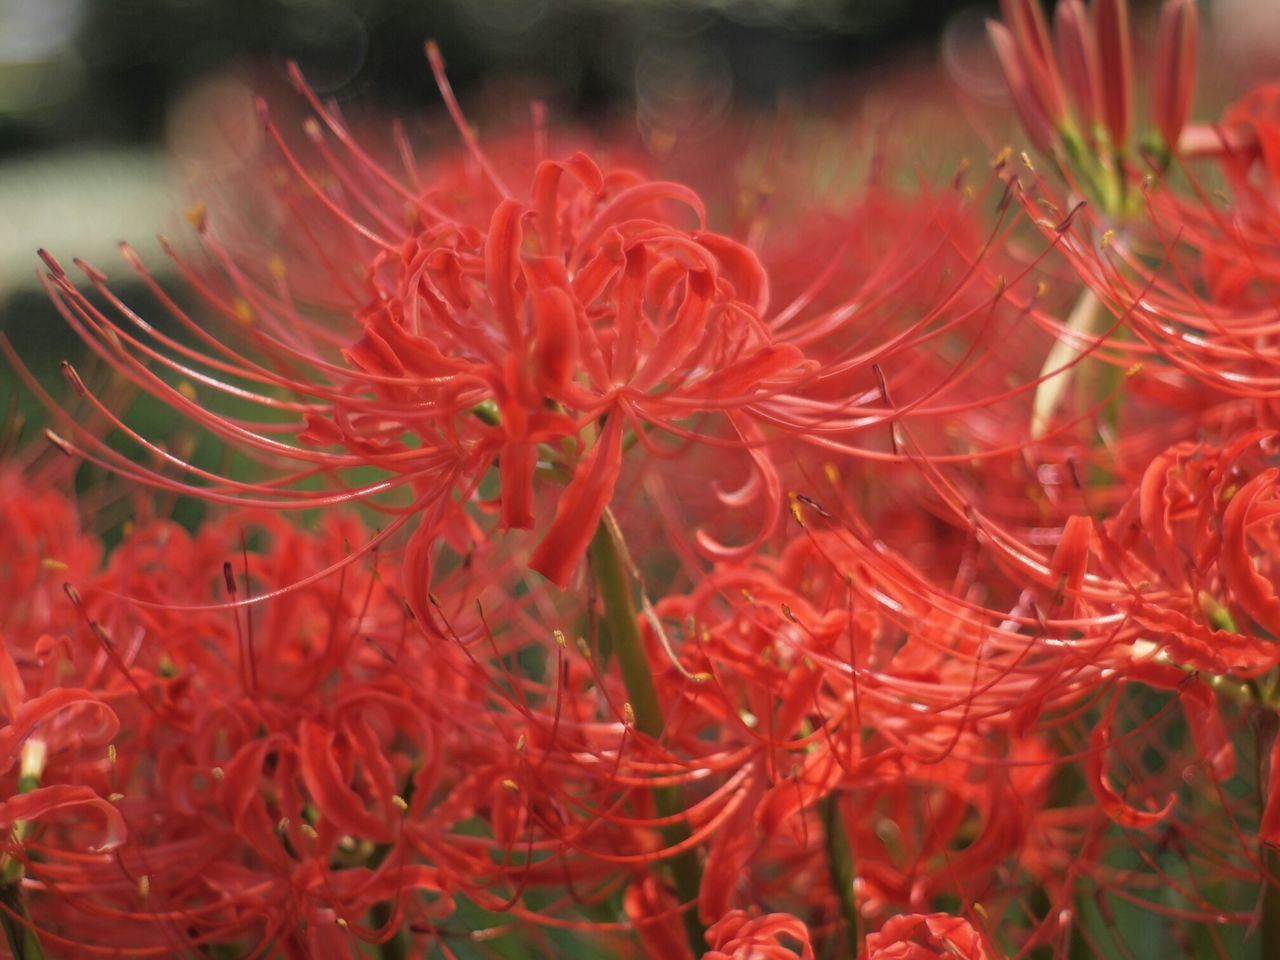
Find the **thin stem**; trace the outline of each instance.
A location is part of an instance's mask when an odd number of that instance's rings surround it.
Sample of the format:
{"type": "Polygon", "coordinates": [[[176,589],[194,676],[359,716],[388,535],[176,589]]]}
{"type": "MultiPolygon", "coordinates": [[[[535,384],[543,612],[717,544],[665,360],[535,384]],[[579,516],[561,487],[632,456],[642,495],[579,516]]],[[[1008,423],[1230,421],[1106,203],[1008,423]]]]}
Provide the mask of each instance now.
{"type": "MultiPolygon", "coordinates": [[[[618,662],[637,730],[655,740],[660,739],[666,727],[657,690],[638,626],[637,608],[622,556],[622,550],[605,516],[600,522],[589,549],[593,574],[603,603],[614,656],[618,662]]],[[[690,848],[670,858],[668,864],[677,895],[682,904],[696,904],[682,912],[682,919],[687,939],[695,957],[702,955],[706,949],[704,932],[698,919],[696,907],[701,881],[701,870],[695,850],[690,848]]],[[[652,792],[658,813],[663,818],[679,816],[684,810],[680,788],[673,786],[655,787],[652,792]]],[[[662,835],[669,846],[689,839],[687,822],[680,821],[662,827],[662,835]]]]}
{"type": "Polygon", "coordinates": [[[861,945],[861,923],[854,890],[855,872],[852,847],[840,809],[837,794],[831,793],[822,800],[820,806],[824,826],[828,872],[830,881],[837,895],[840,911],[847,928],[849,956],[857,956],[861,945]]]}
{"type": "Polygon", "coordinates": [[[14,960],[43,960],[44,955],[38,939],[30,924],[30,918],[23,898],[20,882],[14,883],[5,882],[0,885],[0,899],[6,909],[0,912],[0,923],[3,927],[6,940],[14,960]]]}
{"type": "Polygon", "coordinates": [[[1280,957],[1280,888],[1274,880],[1280,877],[1280,855],[1275,850],[1268,848],[1263,856],[1267,874],[1263,877],[1264,889],[1260,923],[1261,956],[1265,958],[1280,957]]]}

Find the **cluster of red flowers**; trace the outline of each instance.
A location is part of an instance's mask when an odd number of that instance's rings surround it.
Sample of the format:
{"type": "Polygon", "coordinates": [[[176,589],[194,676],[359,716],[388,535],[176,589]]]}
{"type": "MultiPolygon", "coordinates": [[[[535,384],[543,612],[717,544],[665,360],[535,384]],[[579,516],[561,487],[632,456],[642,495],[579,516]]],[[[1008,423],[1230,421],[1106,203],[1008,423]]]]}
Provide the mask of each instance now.
{"type": "Polygon", "coordinates": [[[1133,916],[1159,916],[1165,949],[1229,957],[1251,936],[1280,952],[1280,527],[1280,91],[1257,87],[1210,126],[1188,125],[1198,26],[1191,0],[1166,1],[1158,28],[1149,133],[1134,133],[1134,43],[1124,0],[1060,0],[1052,30],[1036,0],[1010,0],[990,39],[1037,157],[1005,150],[976,181],[967,167],[939,187],[897,185],[882,155],[838,205],[797,155],[795,125],[698,148],[715,173],[701,189],[661,179],[651,158],[618,140],[546,128],[481,144],[452,95],[438,51],[427,52],[464,147],[418,156],[399,128],[385,157],[293,74],[312,116],[297,137],[261,109],[273,159],[242,185],[240,211],[192,209],[200,250],[171,256],[200,306],[190,310],[126,248],[124,257],[160,309],[144,317],[87,264],[74,276],[44,252],[46,290],[89,352],[60,406],[0,339],[11,365],[51,410],[50,448],[20,448],[0,470],[0,915],[13,956],[482,957],[516,939],[549,955],[744,960],[842,955],[872,960],[1122,955],[1133,916]],[[136,398],[174,408],[212,440],[148,438],[126,411],[136,398]],[[200,523],[175,521],[169,498],[206,505],[200,523]]]}

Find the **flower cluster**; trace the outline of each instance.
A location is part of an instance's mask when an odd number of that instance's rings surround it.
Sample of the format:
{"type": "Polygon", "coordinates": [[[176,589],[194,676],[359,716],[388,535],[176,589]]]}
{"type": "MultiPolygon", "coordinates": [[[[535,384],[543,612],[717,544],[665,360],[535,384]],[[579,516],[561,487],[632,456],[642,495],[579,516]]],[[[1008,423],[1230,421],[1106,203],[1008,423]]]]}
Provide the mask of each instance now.
{"type": "Polygon", "coordinates": [[[1133,134],[1137,45],[1125,0],[1061,0],[1051,28],[1036,0],[1009,0],[990,40],[1036,157],[1003,149],[980,177],[967,162],[941,183],[904,186],[884,170],[902,151],[891,143],[840,203],[823,194],[802,125],[778,121],[768,139],[727,131],[736,148],[654,160],[620,136],[534,126],[481,143],[453,95],[435,46],[426,52],[463,147],[417,151],[400,127],[383,151],[291,73],[311,116],[296,135],[259,104],[270,152],[234,190],[240,200],[193,207],[194,249],[168,248],[198,308],[124,248],[124,260],[154,300],[154,315],[124,301],[100,269],[42,252],[45,289],[87,349],[59,401],[0,338],[0,351],[50,411],[49,449],[17,448],[0,468],[0,916],[13,956],[472,957],[517,941],[546,955],[898,960],[1128,954],[1125,916],[1156,913],[1189,955],[1229,954],[1251,936],[1280,952],[1280,507],[1280,113],[1275,86],[1255,87],[1211,125],[1190,122],[1198,26],[1193,2],[1166,0],[1157,25],[1149,134],[1133,134]],[[188,423],[170,438],[147,435],[129,410],[159,402],[188,423]]]}

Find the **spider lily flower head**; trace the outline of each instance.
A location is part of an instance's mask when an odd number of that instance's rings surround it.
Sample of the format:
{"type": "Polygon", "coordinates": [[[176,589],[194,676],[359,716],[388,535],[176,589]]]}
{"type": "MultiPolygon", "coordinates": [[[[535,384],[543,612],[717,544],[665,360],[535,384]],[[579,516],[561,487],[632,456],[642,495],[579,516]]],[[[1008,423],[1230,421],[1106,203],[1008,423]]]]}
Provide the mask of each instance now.
{"type": "Polygon", "coordinates": [[[1276,424],[1278,357],[1265,333],[1274,323],[1277,286],[1280,282],[1280,241],[1274,148],[1275,114],[1273,85],[1262,85],[1227,109],[1218,123],[1191,127],[1182,135],[1182,158],[1216,162],[1212,176],[1225,178],[1230,190],[1213,190],[1190,161],[1180,165],[1188,188],[1144,191],[1144,217],[1132,217],[1121,230],[1089,209],[1081,210],[1059,245],[1092,298],[1120,321],[1131,336],[1112,339],[1103,347],[1135,373],[1126,392],[1132,396],[1155,391],[1192,415],[1189,427],[1145,431],[1163,447],[1207,429],[1212,436],[1231,439],[1235,431],[1276,424]]]}
{"type": "MultiPolygon", "coordinates": [[[[422,541],[478,535],[460,509],[493,474],[498,488],[483,498],[501,530],[539,529],[528,565],[562,587],[569,582],[615,490],[625,449],[653,430],[680,429],[698,415],[717,414],[740,444],[758,444],[749,405],[808,379],[813,369],[797,347],[778,341],[763,319],[769,303],[769,281],[755,254],[741,242],[708,229],[702,201],[692,189],[625,167],[602,167],[583,151],[547,160],[542,129],[534,132],[535,149],[500,142],[495,156],[481,150],[452,96],[438,52],[429,46],[431,64],[467,147],[466,155],[422,170],[405,147],[406,174],[397,179],[356,143],[342,118],[319,102],[296,71],[293,78],[320,118],[307,126],[311,155],[294,150],[263,108],[264,121],[283,158],[284,208],[295,217],[288,243],[313,245],[302,276],[319,263],[361,263],[359,284],[322,282],[328,293],[346,288],[347,317],[318,319],[291,285],[292,259],[242,265],[223,243],[212,215],[198,210],[194,219],[220,278],[176,262],[234,332],[223,343],[178,309],[131,253],[125,255],[198,344],[195,348],[159,333],[110,294],[102,274],[86,267],[89,280],[125,317],[114,321],[88,299],[49,255],[47,283],[66,319],[114,369],[261,462],[296,462],[299,468],[263,484],[227,481],[168,455],[164,462],[198,480],[200,486],[139,471],[91,437],[75,450],[150,482],[228,502],[298,508],[348,500],[374,501],[405,518],[420,514],[422,541]],[[251,401],[267,418],[257,423],[217,412],[217,395],[251,401]],[[378,467],[387,479],[362,486],[341,479],[361,466],[378,467]],[[318,477],[332,488],[322,493],[296,487],[318,477]],[[290,443],[281,417],[302,421],[290,443]],[[407,490],[411,509],[392,499],[407,490]],[[154,371],[183,379],[176,386],[154,371]]],[[[733,551],[705,536],[700,543],[711,556],[733,551]]],[[[112,414],[112,423],[145,444],[112,414]]]]}
{"type": "Polygon", "coordinates": [[[69,606],[62,585],[67,582],[84,582],[96,573],[104,551],[100,539],[84,531],[83,522],[75,502],[55,485],[37,485],[38,473],[30,477],[0,467],[0,604],[5,612],[0,627],[8,635],[10,644],[33,645],[40,635],[67,630],[69,606]]]}
{"type": "Polygon", "coordinates": [[[770,960],[814,960],[815,955],[808,929],[802,921],[792,915],[776,913],[753,916],[739,909],[727,913],[708,928],[707,935],[712,949],[703,955],[702,960],[754,960],[761,957],[770,960]]]}
{"type": "Polygon", "coordinates": [[[1047,795],[1053,759],[1038,737],[1021,732],[1011,745],[1007,734],[1021,723],[1019,705],[1028,698],[1068,705],[1086,694],[1088,683],[1061,679],[1063,655],[1037,649],[995,624],[964,623],[973,613],[953,604],[882,547],[862,553],[837,532],[805,529],[789,542],[782,556],[719,566],[688,596],[667,595],[654,612],[663,622],[695,624],[696,654],[684,641],[685,674],[695,671],[708,679],[694,687],[670,669],[657,674],[670,700],[684,696],[673,743],[689,751],[689,763],[728,792],[736,809],[710,842],[698,908],[707,923],[737,904],[746,875],[751,889],[776,889],[769,902],[790,905],[796,871],[804,869],[833,909],[840,895],[827,879],[823,837],[846,836],[856,851],[860,911],[869,918],[900,908],[916,908],[955,891],[955,876],[966,876],[968,896],[994,880],[1011,856],[1022,857],[1031,846],[1031,825],[1047,795]],[[956,830],[966,833],[965,850],[955,850],[956,830]]]}
{"type": "Polygon", "coordinates": [[[966,918],[940,913],[926,914],[903,914],[891,918],[879,930],[867,936],[865,950],[859,954],[859,960],[949,960],[954,957],[963,960],[990,960],[991,956],[981,935],[966,918]]]}
{"type": "Polygon", "coordinates": [[[1166,0],[1161,11],[1155,57],[1148,132],[1134,136],[1135,60],[1128,0],[1097,0],[1088,7],[1083,0],[1064,0],[1056,5],[1052,32],[1038,0],[1002,0],[1003,22],[988,23],[990,37],[1022,126],[1036,149],[1055,158],[1068,175],[1082,177],[1082,185],[1114,214],[1122,213],[1131,205],[1125,180],[1145,173],[1148,164],[1135,164],[1144,152],[1159,171],[1171,162],[1188,118],[1195,76],[1198,18],[1194,0],[1166,0]]]}
{"type": "MultiPolygon", "coordinates": [[[[464,231],[446,223],[394,254],[374,261],[374,303],[359,315],[365,332],[343,355],[385,404],[446,413],[438,429],[463,446],[479,472],[497,463],[499,525],[506,529],[535,526],[535,476],[539,463],[567,479],[567,488],[530,559],[531,567],[564,586],[594,533],[619,477],[625,436],[710,411],[728,411],[803,378],[807,371],[796,348],[774,343],[760,320],[769,295],[764,271],[747,247],[702,227],[705,214],[695,193],[678,185],[655,182],[627,170],[602,171],[582,152],[565,161],[539,163],[527,201],[508,196],[498,202],[488,223],[464,231]],[[683,215],[663,212],[670,203],[687,208],[683,215]]],[[[360,418],[341,415],[348,449],[359,443],[360,418]]],[[[389,417],[384,412],[366,443],[375,444],[389,417]]]]}
{"type": "MultiPolygon", "coordinates": [[[[169,522],[153,521],[133,529],[76,601],[101,649],[82,675],[87,691],[57,686],[18,708],[11,728],[0,728],[0,754],[43,717],[40,733],[50,745],[44,780],[68,805],[90,786],[106,797],[120,837],[111,857],[81,857],[68,867],[57,858],[28,872],[50,942],[104,944],[123,951],[166,951],[213,941],[252,952],[272,942],[300,956],[345,955],[355,940],[385,941],[407,917],[426,923],[452,910],[441,873],[410,848],[448,831],[425,814],[441,775],[446,739],[433,706],[458,694],[457,677],[406,641],[407,616],[393,574],[344,563],[341,575],[306,579],[303,574],[332,567],[369,535],[354,515],[328,517],[315,533],[304,532],[270,511],[230,513],[206,522],[194,536],[169,522]],[[129,736],[115,738],[108,754],[71,764],[48,720],[58,707],[65,722],[100,704],[108,739],[124,724],[129,736]],[[368,929],[359,922],[375,906],[413,893],[412,907],[399,907],[389,927],[368,929]],[[383,860],[370,858],[378,843],[399,847],[383,860]],[[182,912],[180,929],[165,923],[166,910],[182,912]],[[118,920],[108,932],[98,929],[104,911],[118,920]],[[398,680],[400,670],[423,686],[398,680]]],[[[87,831],[93,818],[83,818],[78,832],[45,830],[41,849],[60,850],[87,831]]],[[[75,734],[81,756],[103,741],[81,726],[75,734]]],[[[6,691],[14,688],[2,657],[6,691]]]]}
{"type": "Polygon", "coordinates": [[[1258,159],[1273,191],[1280,188],[1280,82],[1259,84],[1227,109],[1220,123],[1221,153],[1231,169],[1247,168],[1251,160],[1258,159]]]}

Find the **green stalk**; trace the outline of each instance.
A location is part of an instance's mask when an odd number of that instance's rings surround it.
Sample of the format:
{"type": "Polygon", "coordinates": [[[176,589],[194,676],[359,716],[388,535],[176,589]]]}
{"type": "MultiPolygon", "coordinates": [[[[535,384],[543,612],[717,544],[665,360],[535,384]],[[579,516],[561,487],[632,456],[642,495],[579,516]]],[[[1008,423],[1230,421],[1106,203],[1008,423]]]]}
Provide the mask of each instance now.
{"type": "MultiPolygon", "coordinates": [[[[618,544],[606,518],[601,519],[589,549],[592,570],[603,603],[614,656],[617,660],[635,719],[635,729],[656,740],[662,736],[665,726],[661,705],[640,634],[635,601],[618,544]]],[[[689,848],[669,859],[668,864],[677,895],[682,903],[696,903],[699,895],[701,869],[694,848],[689,848]]],[[[680,788],[673,786],[660,786],[652,790],[658,814],[664,818],[677,816],[684,810],[680,788]]],[[[706,951],[705,936],[695,908],[683,910],[682,919],[687,939],[695,957],[706,951]]],[[[689,839],[687,823],[677,822],[662,827],[662,836],[669,846],[689,839]]]]}
{"type": "Polygon", "coordinates": [[[1105,325],[1109,315],[1105,307],[1089,289],[1085,289],[1069,315],[1064,333],[1054,344],[1044,362],[1039,376],[1048,378],[1039,383],[1035,391],[1030,432],[1032,440],[1041,438],[1049,429],[1053,415],[1066,393],[1080,365],[1066,366],[1082,355],[1105,325]]]}
{"type": "MultiPolygon", "coordinates": [[[[1280,957],[1280,888],[1265,876],[1263,880],[1265,885],[1260,922],[1261,956],[1265,958],[1280,957]]],[[[1280,877],[1280,856],[1273,850],[1267,849],[1264,854],[1264,863],[1269,877],[1280,877]]]]}
{"type": "MultiPolygon", "coordinates": [[[[1263,883],[1264,889],[1259,921],[1261,948],[1261,956],[1265,958],[1280,957],[1280,888],[1275,881],[1280,878],[1280,853],[1268,846],[1262,848],[1263,883]]],[[[1256,683],[1262,702],[1267,705],[1257,713],[1255,719],[1255,736],[1260,770],[1271,750],[1276,737],[1280,735],[1276,722],[1280,715],[1264,698],[1269,691],[1265,683],[1273,677],[1258,678],[1256,683]]],[[[1278,772],[1271,769],[1270,776],[1274,779],[1278,772]]]]}
{"type": "Polygon", "coordinates": [[[857,907],[854,889],[855,871],[851,844],[839,806],[837,794],[832,793],[822,799],[820,806],[824,827],[829,880],[837,894],[841,914],[846,924],[849,950],[849,956],[856,956],[859,952],[862,940],[860,916],[857,907]]]}
{"type": "Polygon", "coordinates": [[[30,919],[22,896],[20,883],[10,883],[6,878],[0,885],[0,900],[6,909],[0,915],[0,925],[4,927],[5,937],[14,960],[43,960],[44,955],[38,939],[29,924],[30,919]],[[13,916],[9,911],[18,916],[13,916]]]}

